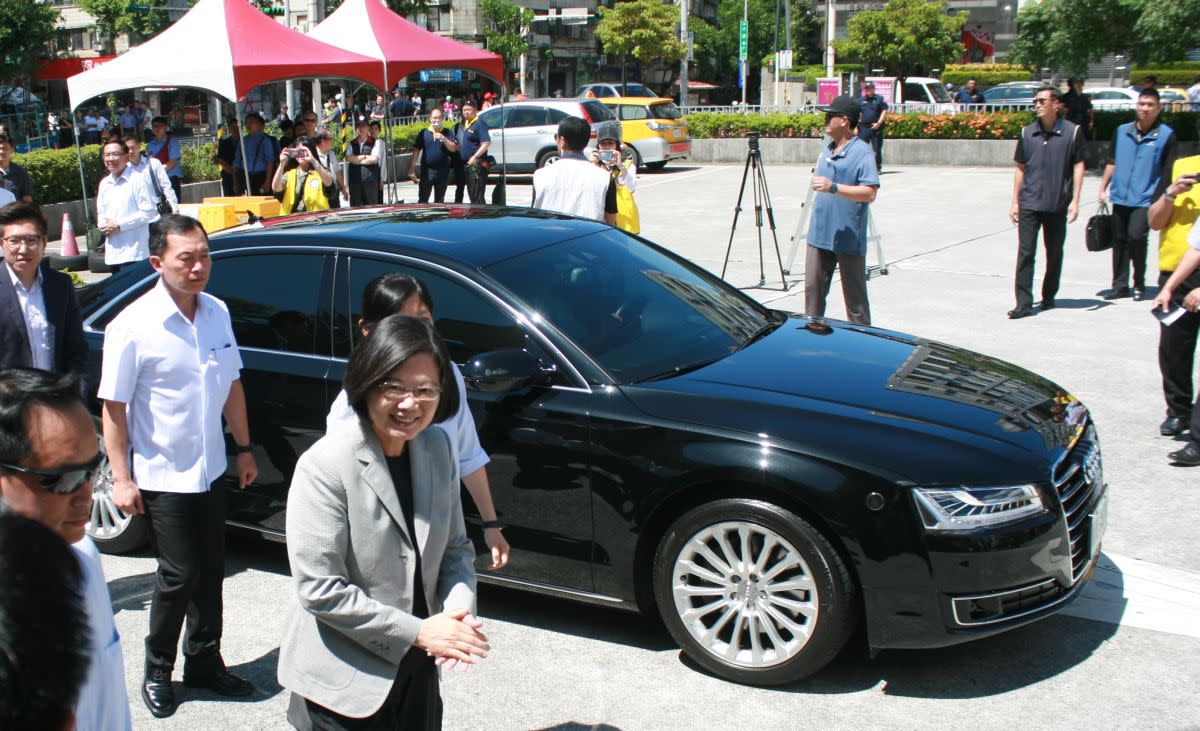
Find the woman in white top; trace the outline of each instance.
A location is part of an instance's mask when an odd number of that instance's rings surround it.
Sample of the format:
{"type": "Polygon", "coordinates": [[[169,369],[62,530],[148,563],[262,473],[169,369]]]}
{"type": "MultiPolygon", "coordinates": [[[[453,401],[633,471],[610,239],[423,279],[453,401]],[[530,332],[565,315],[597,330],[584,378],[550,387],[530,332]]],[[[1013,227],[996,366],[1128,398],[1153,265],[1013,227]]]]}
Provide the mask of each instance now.
{"type": "MultiPolygon", "coordinates": [[[[455,385],[459,393],[459,407],[454,415],[438,425],[447,432],[454,447],[462,480],[478,509],[483,522],[485,540],[491,553],[493,570],[508,564],[510,547],[501,532],[502,528],[494,507],[485,468],[489,458],[480,445],[473,417],[468,406],[465,382],[457,366],[451,362],[455,385]]],[[[358,327],[365,338],[376,323],[391,315],[403,315],[423,319],[433,324],[432,297],[423,283],[412,277],[395,271],[378,276],[368,284],[364,291],[358,327]]],[[[348,422],[356,423],[359,417],[349,405],[346,392],[342,390],[333,403],[327,418],[327,433],[348,422]]]]}

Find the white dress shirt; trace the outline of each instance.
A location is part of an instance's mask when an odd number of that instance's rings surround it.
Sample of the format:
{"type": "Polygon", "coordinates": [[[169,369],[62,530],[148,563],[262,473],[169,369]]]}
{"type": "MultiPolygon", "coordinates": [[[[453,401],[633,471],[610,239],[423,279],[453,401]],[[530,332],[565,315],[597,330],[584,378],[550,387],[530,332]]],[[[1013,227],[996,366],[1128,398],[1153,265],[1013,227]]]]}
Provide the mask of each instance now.
{"type": "Polygon", "coordinates": [[[535,172],[533,178],[534,197],[533,208],[568,214],[605,222],[605,200],[611,180],[609,173],[576,154],[561,156],[556,164],[543,167],[535,172]]]}
{"type": "MultiPolygon", "coordinates": [[[[487,464],[490,458],[479,442],[475,423],[468,404],[465,382],[456,364],[450,363],[460,398],[459,410],[445,421],[435,426],[444,430],[449,437],[455,457],[459,465],[459,474],[463,476],[470,475],[487,464]]],[[[327,416],[326,430],[330,433],[346,422],[358,422],[359,416],[349,404],[345,389],[339,392],[327,416]]]]}
{"type": "Polygon", "coordinates": [[[206,293],[200,293],[194,321],[189,321],[178,309],[160,278],[160,282],[119,314],[106,328],[98,398],[127,404],[127,417],[132,457],[132,478],[142,490],[184,493],[206,492],[227,467],[221,415],[233,382],[238,379],[242,364],[225,303],[206,293]]]}
{"type": "Polygon", "coordinates": [[[100,221],[111,220],[119,224],[120,230],[107,236],[105,246],[105,264],[121,264],[143,260],[149,257],[150,224],[158,220],[159,216],[148,182],[131,165],[127,165],[120,176],[106,175],[100,182],[97,199],[97,213],[100,221]]]}
{"type": "Polygon", "coordinates": [[[127,731],[132,728],[131,717],[126,687],[123,654],[119,635],[115,627],[111,599],[103,572],[98,551],[90,538],[86,537],[72,545],[84,577],[83,592],[90,633],[91,648],[88,672],[76,705],[76,731],[127,731]]]}
{"type": "Polygon", "coordinates": [[[130,165],[139,174],[146,178],[146,184],[157,207],[156,192],[148,175],[153,175],[165,197],[171,205],[172,212],[179,213],[179,203],[165,167],[161,161],[154,157],[143,156],[136,164],[131,160],[130,165]]]}
{"type": "Polygon", "coordinates": [[[16,196],[6,188],[0,187],[0,207],[16,201],[16,196]]]}
{"type": "Polygon", "coordinates": [[[33,367],[49,371],[54,371],[53,327],[50,323],[47,314],[42,284],[43,276],[39,267],[34,284],[29,289],[25,288],[15,271],[6,262],[5,267],[12,281],[26,329],[31,351],[33,367]]]}

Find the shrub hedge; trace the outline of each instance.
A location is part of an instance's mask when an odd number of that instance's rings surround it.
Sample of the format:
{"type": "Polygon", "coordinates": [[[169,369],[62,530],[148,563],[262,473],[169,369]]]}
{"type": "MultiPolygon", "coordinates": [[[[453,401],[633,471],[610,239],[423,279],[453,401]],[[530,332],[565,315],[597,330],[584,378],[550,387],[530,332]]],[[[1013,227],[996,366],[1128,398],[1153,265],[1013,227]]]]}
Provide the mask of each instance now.
{"type": "Polygon", "coordinates": [[[976,79],[980,87],[986,87],[1008,82],[1029,80],[1033,77],[1031,72],[1028,68],[1014,64],[949,64],[944,69],[941,78],[943,82],[960,86],[965,85],[968,80],[972,78],[976,79]]]}
{"type": "Polygon", "coordinates": [[[1197,76],[1200,76],[1200,62],[1178,62],[1173,64],[1153,66],[1144,66],[1136,65],[1131,68],[1129,78],[1135,83],[1148,74],[1155,76],[1160,86],[1181,86],[1186,87],[1193,84],[1197,76]]]}

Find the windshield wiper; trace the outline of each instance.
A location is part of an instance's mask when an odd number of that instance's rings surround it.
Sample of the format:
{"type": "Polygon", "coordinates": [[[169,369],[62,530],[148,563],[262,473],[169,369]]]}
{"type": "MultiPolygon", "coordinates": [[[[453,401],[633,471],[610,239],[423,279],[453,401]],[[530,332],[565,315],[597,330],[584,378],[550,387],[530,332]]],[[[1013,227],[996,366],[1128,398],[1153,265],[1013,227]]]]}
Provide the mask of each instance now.
{"type": "Polygon", "coordinates": [[[641,379],[636,383],[644,383],[667,379],[700,369],[706,366],[716,362],[726,357],[727,353],[718,355],[673,368],[665,372],[641,379]]]}
{"type": "Polygon", "coordinates": [[[738,345],[737,349],[741,350],[756,342],[775,330],[781,322],[769,321],[749,335],[743,342],[738,345]]]}

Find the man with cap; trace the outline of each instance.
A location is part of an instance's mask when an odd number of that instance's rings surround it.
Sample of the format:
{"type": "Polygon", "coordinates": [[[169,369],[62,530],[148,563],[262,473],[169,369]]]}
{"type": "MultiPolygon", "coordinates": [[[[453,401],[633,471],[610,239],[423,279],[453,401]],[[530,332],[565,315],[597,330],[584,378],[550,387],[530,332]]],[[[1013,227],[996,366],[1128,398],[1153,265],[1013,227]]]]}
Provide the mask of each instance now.
{"type": "Polygon", "coordinates": [[[246,116],[244,125],[246,133],[242,141],[235,150],[233,166],[236,174],[241,180],[245,181],[245,172],[248,170],[250,185],[247,195],[272,195],[271,184],[278,154],[274,139],[264,133],[265,124],[262,116],[255,112],[246,116]],[[243,149],[245,153],[245,163],[243,159],[243,149]]]}
{"type": "Polygon", "coordinates": [[[370,135],[370,123],[366,116],[359,116],[356,120],[356,128],[357,136],[349,144],[345,158],[349,165],[348,178],[349,198],[351,207],[379,205],[381,197],[380,151],[377,140],[370,135]]]}
{"type": "Polygon", "coordinates": [[[863,95],[858,104],[860,113],[858,131],[859,138],[868,143],[873,149],[876,168],[877,173],[882,169],[882,146],[884,126],[889,112],[887,103],[875,94],[875,85],[871,82],[867,82],[863,88],[863,95]]]}
{"type": "Polygon", "coordinates": [[[463,164],[462,175],[455,194],[455,203],[463,202],[463,185],[464,181],[471,204],[485,204],[485,192],[488,170],[480,163],[486,159],[491,140],[489,130],[486,124],[478,118],[473,100],[467,98],[461,106],[462,122],[455,130],[459,150],[458,155],[463,164]]]}
{"type": "Polygon", "coordinates": [[[418,184],[418,203],[428,203],[432,191],[436,203],[444,203],[445,193],[449,178],[451,156],[457,153],[458,149],[457,143],[445,135],[441,109],[434,107],[429,114],[429,128],[421,131],[414,140],[414,155],[411,163],[410,176],[413,182],[418,184]]]}
{"type": "Polygon", "coordinates": [[[848,95],[840,95],[825,109],[825,131],[831,142],[821,153],[810,186],[814,192],[813,206],[808,229],[805,265],[805,314],[809,317],[824,317],[826,301],[835,269],[839,269],[847,319],[857,324],[871,325],[866,283],[867,227],[868,205],[875,200],[880,183],[872,147],[854,133],[859,121],[860,105],[848,95]]]}

